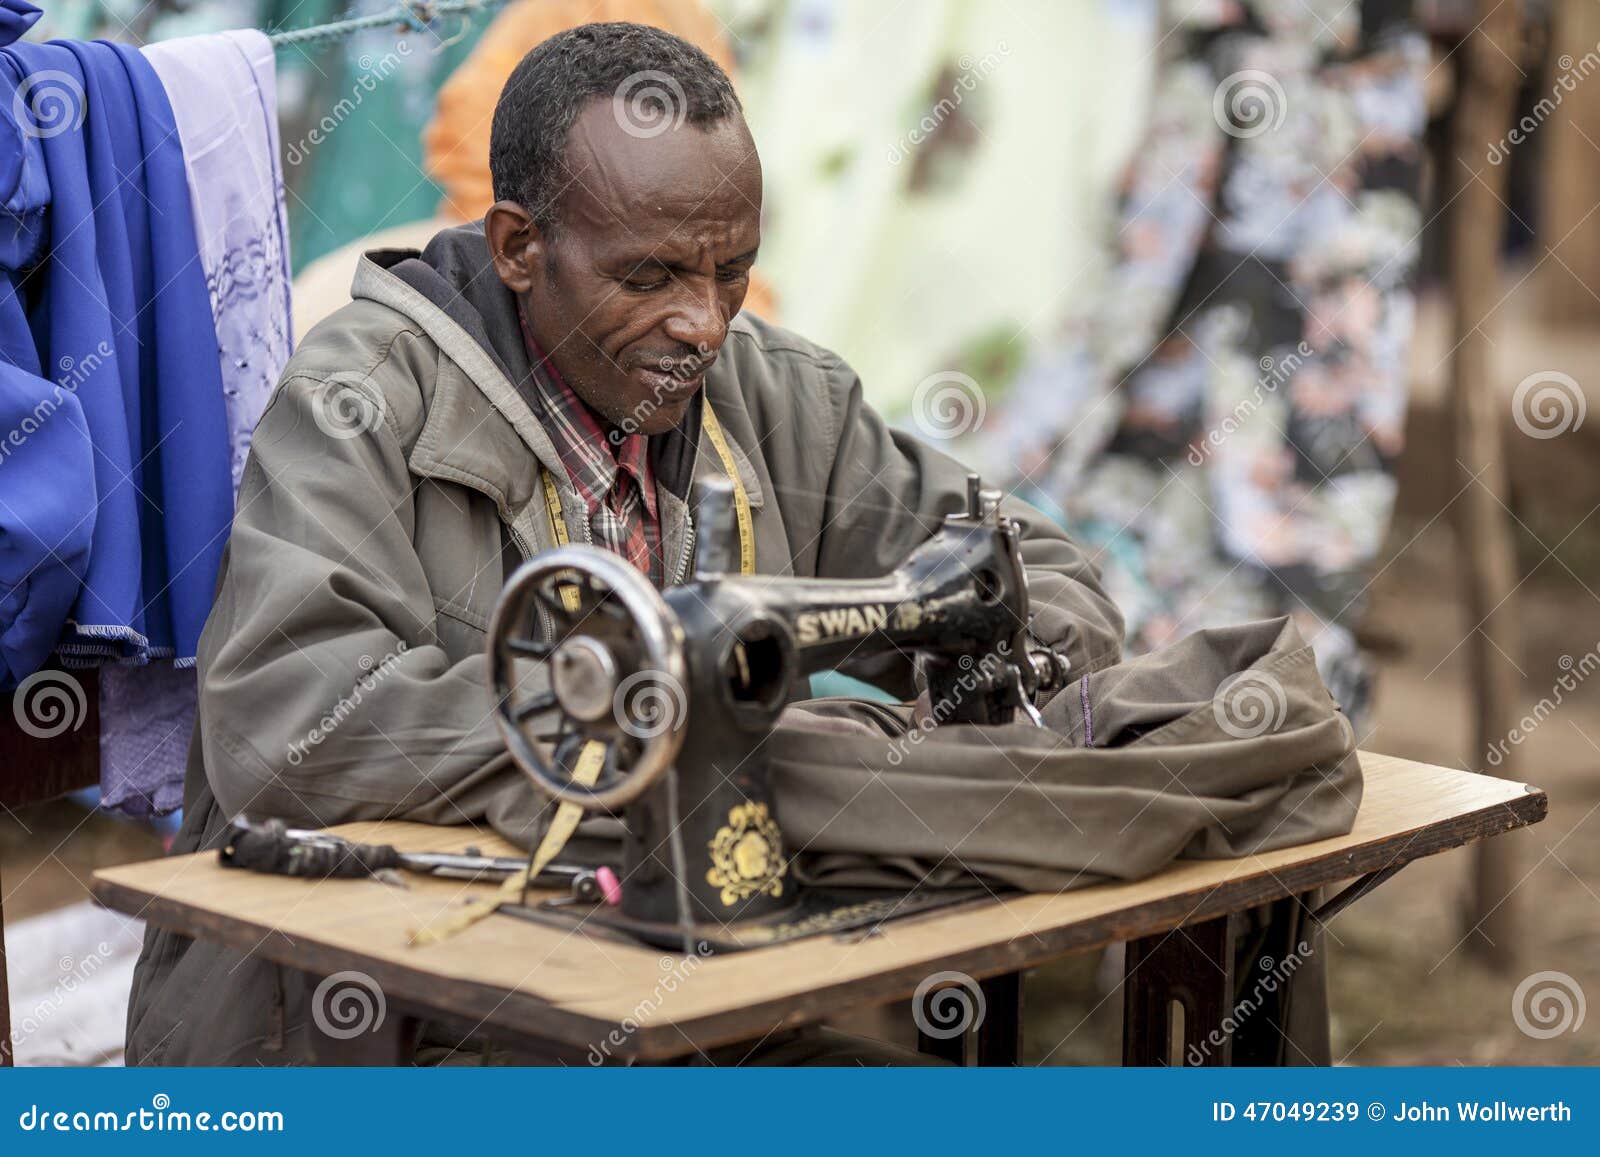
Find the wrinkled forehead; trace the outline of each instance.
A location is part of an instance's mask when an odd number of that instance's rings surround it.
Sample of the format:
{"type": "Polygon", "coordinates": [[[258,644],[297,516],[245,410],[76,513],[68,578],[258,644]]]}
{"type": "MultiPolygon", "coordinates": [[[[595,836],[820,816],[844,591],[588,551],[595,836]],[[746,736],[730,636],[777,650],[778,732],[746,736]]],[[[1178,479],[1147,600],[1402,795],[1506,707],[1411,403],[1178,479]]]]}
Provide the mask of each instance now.
{"type": "Polygon", "coordinates": [[[599,238],[647,237],[660,239],[674,234],[744,236],[759,228],[762,182],[761,168],[755,145],[742,118],[736,115],[707,125],[669,124],[639,127],[608,99],[595,100],[578,116],[569,134],[566,148],[567,182],[557,211],[562,223],[599,238]]]}

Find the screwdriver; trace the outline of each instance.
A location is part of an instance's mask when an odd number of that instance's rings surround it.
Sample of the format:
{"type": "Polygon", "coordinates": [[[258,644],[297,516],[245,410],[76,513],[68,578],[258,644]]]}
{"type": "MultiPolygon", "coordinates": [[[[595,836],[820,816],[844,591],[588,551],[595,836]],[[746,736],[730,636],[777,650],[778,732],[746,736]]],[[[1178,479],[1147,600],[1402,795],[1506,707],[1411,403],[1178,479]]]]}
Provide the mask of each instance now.
{"type": "MultiPolygon", "coordinates": [[[[271,874],[317,879],[358,878],[398,869],[439,878],[467,880],[501,881],[524,870],[528,862],[523,858],[483,856],[471,847],[464,853],[402,852],[392,846],[360,844],[323,832],[288,828],[280,819],[257,824],[241,816],[232,822],[227,841],[219,850],[219,862],[224,866],[271,874]]],[[[621,901],[621,884],[612,868],[549,863],[528,886],[566,888],[573,901],[616,905],[621,901]]]]}

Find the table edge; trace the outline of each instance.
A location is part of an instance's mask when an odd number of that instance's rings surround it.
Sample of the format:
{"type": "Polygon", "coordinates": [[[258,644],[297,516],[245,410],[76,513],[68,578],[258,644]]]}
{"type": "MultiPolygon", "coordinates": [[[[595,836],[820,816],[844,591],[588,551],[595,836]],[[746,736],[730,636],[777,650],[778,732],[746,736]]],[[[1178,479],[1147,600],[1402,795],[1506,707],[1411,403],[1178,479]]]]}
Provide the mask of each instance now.
{"type": "MultiPolygon", "coordinates": [[[[1430,828],[1415,828],[1360,847],[1333,851],[1269,874],[1258,874],[1141,903],[1120,923],[1116,912],[939,957],[938,966],[980,979],[1033,967],[1067,955],[1159,933],[1453,849],[1542,821],[1548,813],[1548,793],[1523,783],[1524,793],[1453,817],[1430,828]],[[1426,830],[1429,837],[1418,846],[1417,833],[1426,830]]],[[[929,962],[924,961],[680,1021],[638,1026],[606,1055],[619,1060],[659,1060],[747,1039],[760,1033],[811,1023],[832,1015],[908,997],[928,972],[929,962]]],[[[148,923],[178,934],[255,952],[279,964],[325,974],[359,966],[397,1000],[438,1007],[439,977],[350,949],[326,945],[300,934],[292,940],[277,930],[218,915],[107,879],[97,870],[90,884],[96,900],[108,908],[140,914],[148,923]]],[[[451,984],[459,1000],[440,1011],[493,1024],[484,1034],[525,1038],[581,1048],[598,1045],[619,1022],[573,1011],[533,995],[459,978],[451,984]]],[[[952,915],[937,912],[909,918],[916,921],[934,921],[952,915]]]]}

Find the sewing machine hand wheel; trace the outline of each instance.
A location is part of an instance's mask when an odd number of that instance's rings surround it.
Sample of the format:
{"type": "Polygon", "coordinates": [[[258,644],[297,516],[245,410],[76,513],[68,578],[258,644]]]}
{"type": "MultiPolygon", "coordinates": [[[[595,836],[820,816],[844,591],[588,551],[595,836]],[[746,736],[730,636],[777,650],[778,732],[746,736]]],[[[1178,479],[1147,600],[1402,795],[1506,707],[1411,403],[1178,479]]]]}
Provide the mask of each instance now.
{"type": "Polygon", "coordinates": [[[554,799],[592,810],[613,811],[642,795],[672,763],[683,743],[687,709],[683,630],[675,614],[643,575],[617,556],[586,546],[572,545],[541,553],[520,566],[507,584],[490,623],[487,648],[497,724],[516,762],[539,790],[554,799]],[[604,759],[593,787],[577,781],[574,774],[578,760],[594,758],[590,742],[604,745],[604,759]],[[548,682],[536,680],[541,689],[530,693],[524,686],[530,660],[540,661],[548,682]],[[547,642],[539,626],[542,618],[553,625],[547,642]]]}

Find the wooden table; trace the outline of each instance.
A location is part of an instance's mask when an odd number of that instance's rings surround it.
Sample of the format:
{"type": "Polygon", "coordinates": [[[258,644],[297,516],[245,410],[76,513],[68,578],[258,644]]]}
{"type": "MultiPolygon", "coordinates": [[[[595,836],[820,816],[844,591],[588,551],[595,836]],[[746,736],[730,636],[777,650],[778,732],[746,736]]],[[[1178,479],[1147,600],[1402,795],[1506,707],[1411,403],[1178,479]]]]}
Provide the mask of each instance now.
{"type": "MultiPolygon", "coordinates": [[[[102,903],[189,936],[223,942],[321,977],[356,969],[380,985],[389,1009],[383,1039],[351,1041],[327,1056],[394,1063],[421,1016],[480,1033],[503,1045],[581,1057],[597,1045],[613,1061],[666,1059],[906,997],[934,972],[957,971],[984,982],[989,1011],[979,1038],[979,1062],[1015,1062],[1018,1049],[1020,973],[1055,957],[1130,940],[1125,1061],[1161,1064],[1168,1054],[1166,1011],[1175,997],[1185,1001],[1185,1037],[1201,1040],[1227,1016],[1234,996],[1223,987],[1231,915],[1343,881],[1358,882],[1323,907],[1325,916],[1412,860],[1539,821],[1548,809],[1544,793],[1523,784],[1364,753],[1365,796],[1354,830],[1345,836],[1229,861],[1181,861],[1154,877],[1051,895],[1021,895],[889,922],[876,935],[846,942],[823,936],[730,955],[687,960],[656,950],[497,914],[444,943],[408,948],[409,931],[431,924],[483,886],[418,878],[405,890],[373,880],[303,881],[222,869],[211,852],[97,871],[93,890],[102,903]]],[[[493,837],[466,829],[383,822],[335,828],[350,838],[416,850],[503,849],[493,837]]],[[[1206,1063],[1229,1063],[1225,1047],[1206,1063]]]]}

